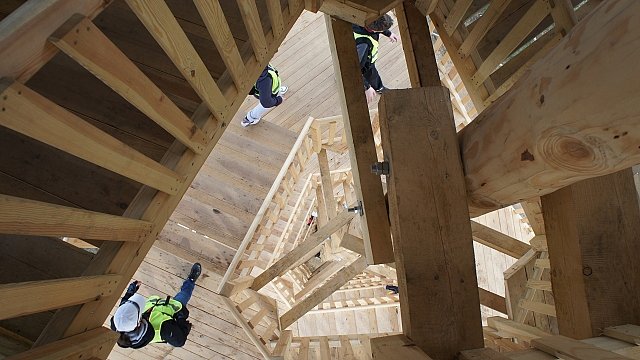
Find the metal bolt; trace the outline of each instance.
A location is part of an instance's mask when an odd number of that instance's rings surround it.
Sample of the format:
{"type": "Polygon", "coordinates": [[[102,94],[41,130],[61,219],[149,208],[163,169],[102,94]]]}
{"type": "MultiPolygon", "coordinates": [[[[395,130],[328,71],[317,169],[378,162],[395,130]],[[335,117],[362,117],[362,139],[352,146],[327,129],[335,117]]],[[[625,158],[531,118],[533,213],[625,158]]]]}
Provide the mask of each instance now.
{"type": "Polygon", "coordinates": [[[390,171],[390,167],[389,162],[386,161],[382,162],[377,162],[376,164],[372,165],[371,166],[371,172],[376,174],[377,175],[389,175],[390,171]]]}
{"type": "Polygon", "coordinates": [[[222,128],[226,127],[226,122],[223,122],[221,125],[222,128]]]}
{"type": "Polygon", "coordinates": [[[347,209],[348,212],[352,212],[359,213],[361,217],[362,216],[364,215],[363,206],[362,208],[362,203],[363,202],[359,201],[357,206],[350,208],[347,209]]]}

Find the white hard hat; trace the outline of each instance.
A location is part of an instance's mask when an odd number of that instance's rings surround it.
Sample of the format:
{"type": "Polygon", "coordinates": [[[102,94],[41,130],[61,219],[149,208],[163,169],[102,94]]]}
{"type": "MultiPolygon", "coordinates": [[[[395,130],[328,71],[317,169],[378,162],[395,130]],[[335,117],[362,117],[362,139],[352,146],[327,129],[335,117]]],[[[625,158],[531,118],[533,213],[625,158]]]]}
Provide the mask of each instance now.
{"type": "Polygon", "coordinates": [[[135,329],[140,321],[145,305],[145,298],[139,294],[135,294],[130,297],[128,301],[121,305],[117,310],[114,316],[114,324],[118,332],[128,332],[135,329]]]}

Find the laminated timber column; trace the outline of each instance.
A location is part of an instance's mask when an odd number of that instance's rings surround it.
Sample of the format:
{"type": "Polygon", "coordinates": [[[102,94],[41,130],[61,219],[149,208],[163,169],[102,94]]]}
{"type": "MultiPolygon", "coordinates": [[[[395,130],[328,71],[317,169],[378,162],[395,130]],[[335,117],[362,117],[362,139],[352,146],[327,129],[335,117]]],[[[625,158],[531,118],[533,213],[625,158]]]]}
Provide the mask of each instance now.
{"type": "Polygon", "coordinates": [[[379,104],[381,135],[390,170],[388,185],[389,193],[389,207],[404,334],[435,360],[452,360],[460,351],[484,347],[472,236],[462,166],[448,89],[438,86],[385,92],[379,104]]]}
{"type": "Polygon", "coordinates": [[[542,197],[542,203],[549,254],[559,333],[575,339],[583,339],[598,336],[604,328],[618,324],[640,324],[640,227],[640,212],[631,168],[608,175],[581,181],[542,197]]]}
{"type": "Polygon", "coordinates": [[[393,248],[391,242],[387,210],[381,180],[370,172],[370,166],[378,161],[366,98],[351,24],[342,20],[326,16],[325,17],[342,110],[357,198],[361,203],[363,209],[361,221],[366,255],[368,264],[380,264],[393,262],[393,248]]]}

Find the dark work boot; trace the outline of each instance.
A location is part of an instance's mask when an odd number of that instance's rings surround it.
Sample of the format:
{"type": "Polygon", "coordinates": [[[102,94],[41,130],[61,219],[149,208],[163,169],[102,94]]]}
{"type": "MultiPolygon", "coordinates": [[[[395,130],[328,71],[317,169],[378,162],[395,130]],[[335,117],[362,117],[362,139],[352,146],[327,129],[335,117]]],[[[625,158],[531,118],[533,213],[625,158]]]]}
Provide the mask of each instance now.
{"type": "Polygon", "coordinates": [[[188,277],[191,281],[196,282],[197,278],[198,279],[201,274],[202,268],[200,264],[199,263],[195,263],[192,267],[192,268],[188,277]]]}

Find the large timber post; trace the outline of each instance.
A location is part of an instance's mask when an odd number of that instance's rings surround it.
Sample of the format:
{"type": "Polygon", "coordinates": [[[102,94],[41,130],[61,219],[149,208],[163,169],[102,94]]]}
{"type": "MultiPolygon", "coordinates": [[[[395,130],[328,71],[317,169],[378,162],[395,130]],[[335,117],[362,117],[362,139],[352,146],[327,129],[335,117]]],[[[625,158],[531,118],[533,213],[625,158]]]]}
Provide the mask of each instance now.
{"type": "Polygon", "coordinates": [[[551,269],[551,277],[560,334],[577,339],[591,338],[599,335],[605,327],[623,324],[640,324],[640,217],[640,210],[631,168],[611,174],[578,182],[542,197],[542,201],[551,269]]]}
{"type": "Polygon", "coordinates": [[[471,230],[461,160],[448,90],[443,86],[385,91],[379,104],[380,121],[383,146],[390,169],[388,185],[391,227],[400,294],[401,310],[404,334],[435,360],[451,360],[462,350],[476,349],[484,346],[471,230]]]}

